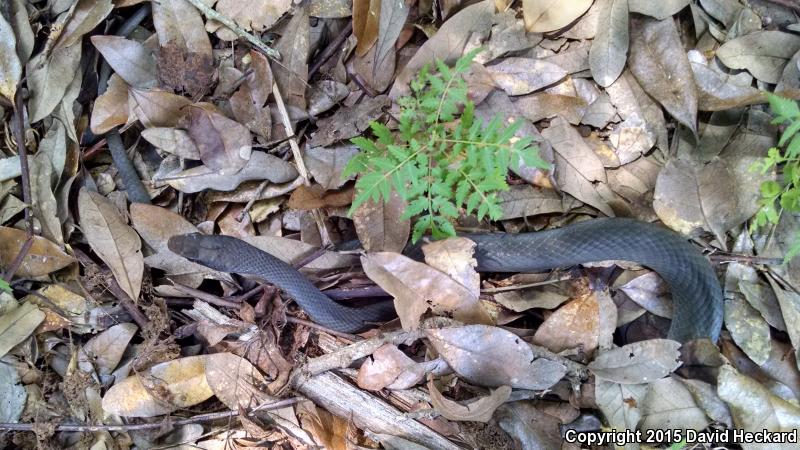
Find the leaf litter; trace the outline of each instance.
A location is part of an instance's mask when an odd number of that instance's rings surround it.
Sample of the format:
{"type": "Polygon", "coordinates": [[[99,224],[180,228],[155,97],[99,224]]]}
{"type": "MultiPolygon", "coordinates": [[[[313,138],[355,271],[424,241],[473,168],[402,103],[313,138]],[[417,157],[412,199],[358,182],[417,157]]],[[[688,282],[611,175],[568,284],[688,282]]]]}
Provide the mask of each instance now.
{"type": "Polygon", "coordinates": [[[0,395],[3,405],[1,429],[0,443],[28,449],[47,441],[63,447],[79,432],[87,448],[137,446],[142,448],[180,443],[208,448],[231,442],[238,447],[272,444],[272,448],[363,447],[456,448],[458,440],[479,448],[547,448],[561,444],[561,429],[602,423],[612,428],[647,431],[690,429],[796,430],[800,419],[798,263],[772,264],[785,255],[800,224],[787,213],[771,233],[747,228],[759,205],[761,183],[787,174],[750,170],[776,144],[779,131],[765,110],[765,90],[800,99],[800,30],[789,2],[720,0],[646,2],[642,0],[425,2],[420,0],[219,1],[215,4],[196,0],[50,2],[38,9],[21,0],[0,9],[0,116],[4,121],[0,168],[0,395]],[[477,118],[522,122],[515,138],[533,137],[550,169],[523,166],[507,176],[509,189],[499,194],[500,217],[492,223],[463,213],[451,223],[462,233],[539,231],[598,216],[629,216],[662,224],[700,243],[725,275],[725,328],[719,347],[663,340],[664,323],[672,314],[671,295],[654,272],[618,262],[562,274],[480,274],[475,268],[474,243],[464,237],[424,244],[425,263],[403,256],[413,220],[401,198],[363,204],[350,216],[354,180],[341,175],[358,150],[349,139],[371,133],[370,120],[397,128],[397,102],[423,67],[440,60],[447,64],[480,47],[466,82],[477,118]],[[330,296],[345,303],[393,299],[399,319],[355,337],[319,328],[277,289],[186,261],[167,248],[169,237],[190,232],[235,235],[293,265],[330,296]],[[159,434],[135,434],[137,430],[156,429],[168,414],[177,427],[159,434]],[[127,169],[113,148],[115,135],[122,137],[127,169]],[[149,199],[135,199],[129,184],[141,183],[149,199]],[[357,237],[365,253],[348,243],[357,237]]]}

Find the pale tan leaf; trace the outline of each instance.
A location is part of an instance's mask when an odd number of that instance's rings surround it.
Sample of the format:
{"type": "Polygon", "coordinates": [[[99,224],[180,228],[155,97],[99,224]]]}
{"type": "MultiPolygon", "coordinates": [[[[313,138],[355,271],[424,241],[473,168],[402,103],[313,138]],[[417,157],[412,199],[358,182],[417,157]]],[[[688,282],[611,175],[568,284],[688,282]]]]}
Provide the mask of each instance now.
{"type": "Polygon", "coordinates": [[[201,161],[210,169],[224,176],[235,174],[245,167],[250,159],[252,149],[250,132],[245,126],[224,116],[213,104],[203,102],[192,105],[186,109],[186,113],[180,123],[181,127],[186,129],[199,152],[201,161]]]}
{"type": "Polygon", "coordinates": [[[306,8],[300,7],[285,28],[288,32],[283,35],[274,46],[281,56],[281,64],[272,66],[274,77],[286,105],[293,106],[305,110],[306,106],[305,92],[308,80],[308,66],[310,31],[309,18],[306,8]]]}
{"type": "Polygon", "coordinates": [[[688,389],[677,379],[668,377],[658,380],[651,384],[650,388],[641,405],[642,415],[642,421],[640,425],[643,431],[648,432],[666,429],[678,429],[685,430],[690,429],[698,431],[702,430],[710,424],[704,412],[698,407],[688,389]]]}
{"type": "Polygon", "coordinates": [[[153,4],[153,23],[156,30],[160,46],[164,47],[171,43],[190,52],[212,57],[212,49],[208,35],[204,28],[202,17],[199,11],[185,0],[162,0],[153,4]]]}
{"type": "Polygon", "coordinates": [[[776,83],[780,81],[783,69],[787,62],[800,48],[800,36],[779,31],[766,30],[745,35],[727,42],[717,50],[716,55],[727,67],[734,69],[747,69],[755,78],[768,83],[776,83]]]}
{"type": "MultiPolygon", "coordinates": [[[[23,277],[39,277],[61,269],[74,262],[73,258],[66,254],[54,243],[40,236],[34,236],[32,247],[24,259],[17,274],[23,277]]],[[[8,267],[17,255],[27,239],[26,231],[8,227],[0,227],[0,266],[8,267]]]]}
{"type": "Polygon", "coordinates": [[[141,133],[142,137],[156,147],[160,149],[186,159],[200,160],[200,152],[187,131],[178,128],[156,127],[145,129],[141,133]]]}
{"type": "Polygon", "coordinates": [[[392,191],[388,202],[374,202],[370,200],[363,203],[353,214],[354,227],[364,249],[368,251],[377,251],[402,252],[408,240],[410,231],[410,219],[400,219],[407,205],[396,192],[392,191]]]}
{"type": "Polygon", "coordinates": [[[500,63],[486,67],[497,86],[506,91],[507,95],[521,95],[545,88],[563,79],[568,74],[565,70],[555,64],[537,59],[527,58],[510,57],[503,59],[500,63]]]}
{"type": "Polygon", "coordinates": [[[86,238],[94,252],[108,265],[121,288],[130,296],[132,300],[137,301],[140,293],[144,268],[143,256],[141,252],[141,240],[134,230],[127,224],[114,204],[100,194],[84,188],[79,192],[78,205],[80,216],[80,224],[86,238]]]}
{"type": "Polygon", "coordinates": [[[629,429],[633,430],[638,426],[641,416],[641,412],[639,406],[644,399],[648,389],[648,385],[644,384],[619,384],[607,381],[599,378],[595,378],[594,389],[597,406],[602,412],[611,427],[620,430],[629,429]]]}
{"type": "Polygon", "coordinates": [[[27,80],[28,86],[31,91],[31,97],[28,104],[31,123],[37,122],[51,113],[61,101],[68,87],[73,80],[79,67],[81,56],[81,44],[77,43],[71,46],[55,48],[48,59],[41,53],[32,59],[27,66],[27,80]]]}
{"type": "Polygon", "coordinates": [[[672,116],[696,134],[697,130],[697,96],[694,78],[674,21],[670,18],[660,21],[644,16],[636,16],[631,19],[630,69],[645,91],[658,101],[672,116]]]}
{"type": "Polygon", "coordinates": [[[622,75],[606,89],[610,99],[623,120],[637,113],[645,122],[650,130],[655,134],[658,148],[669,149],[668,137],[665,118],[662,109],[642,88],[637,80],[629,70],[625,70],[622,75]]]}
{"type": "Polygon", "coordinates": [[[353,0],[353,35],[357,38],[356,54],[363,57],[378,39],[382,0],[353,0]]]}
{"type": "MultiPolygon", "coordinates": [[[[16,48],[21,64],[26,65],[33,51],[35,43],[35,37],[31,25],[30,20],[26,6],[29,3],[25,0],[11,0],[10,5],[10,15],[9,20],[16,36],[16,48]]],[[[9,41],[3,39],[4,44],[9,41]]]]}
{"type": "Polygon", "coordinates": [[[139,328],[133,323],[121,323],[111,327],[99,334],[93,337],[80,349],[79,362],[81,369],[93,374],[96,368],[98,373],[104,375],[109,375],[118,365],[131,340],[139,328]]]}
{"type": "Polygon", "coordinates": [[[733,340],[757,365],[763,365],[769,357],[771,346],[769,325],[754,307],[747,303],[742,296],[731,296],[725,300],[724,309],[724,321],[727,329],[731,334],[733,340]]]}
{"type": "Polygon", "coordinates": [[[161,90],[143,90],[134,88],[130,88],[128,97],[131,110],[135,116],[146,128],[155,127],[175,127],[183,114],[185,108],[192,103],[188,98],[176,95],[170,92],[161,90]]]}
{"type": "Polygon", "coordinates": [[[509,331],[495,327],[483,325],[471,325],[454,328],[430,329],[424,332],[440,356],[463,378],[478,385],[494,387],[506,385],[521,389],[539,390],[548,389],[563,378],[567,371],[565,366],[558,362],[536,357],[527,343],[509,331]]]}
{"type": "Polygon", "coordinates": [[[490,395],[474,399],[465,405],[446,398],[439,392],[432,380],[428,382],[428,388],[434,409],[447,419],[458,421],[468,421],[489,422],[495,410],[509,398],[512,390],[510,386],[502,386],[492,391],[490,395]]]}
{"type": "Polygon", "coordinates": [[[680,356],[678,348],[682,345],[678,342],[665,339],[651,339],[630,344],[601,353],[597,358],[588,365],[588,369],[597,377],[617,383],[628,384],[648,383],[664,377],[676,369],[681,365],[680,356]]]}
{"type": "Polygon", "coordinates": [[[261,32],[270,28],[286,13],[290,10],[292,4],[291,0],[219,0],[216,4],[216,10],[221,14],[232,19],[239,25],[246,30],[252,30],[261,32]]]}
{"type": "Polygon", "coordinates": [[[22,66],[16,50],[16,45],[17,41],[12,27],[1,14],[0,17],[0,94],[13,103],[17,85],[20,80],[22,70],[22,66]]]}
{"type": "Polygon", "coordinates": [[[102,400],[102,407],[105,412],[127,417],[154,417],[199,404],[212,396],[213,392],[206,379],[205,370],[205,355],[182,358],[158,364],[146,371],[129,377],[117,383],[108,390],[102,400]]]}
{"type": "Polygon", "coordinates": [[[268,382],[253,364],[246,359],[231,353],[215,353],[206,356],[205,367],[206,380],[215,396],[231,410],[235,410],[240,407],[249,408],[272,399],[264,390],[268,382]]]}
{"type": "Polygon", "coordinates": [[[111,0],[79,0],[55,47],[67,47],[72,45],[81,40],[83,36],[91,31],[105,19],[112,10],[114,6],[111,0]]]}
{"type": "Polygon", "coordinates": [[[15,346],[29,337],[40,323],[44,320],[45,314],[35,305],[29,302],[26,302],[0,316],[0,357],[4,356],[15,346]]]}
{"type": "Polygon", "coordinates": [[[598,0],[603,3],[599,19],[601,24],[593,41],[589,55],[589,63],[594,80],[601,86],[606,87],[612,84],[622,72],[625,66],[629,44],[629,27],[628,0],[598,0]]]}
{"type": "Polygon", "coordinates": [[[49,157],[45,152],[41,152],[29,159],[29,169],[31,181],[31,185],[32,207],[34,215],[39,221],[42,227],[42,235],[59,245],[63,245],[64,241],[60,222],[57,215],[57,207],[56,200],[51,187],[53,178],[53,168],[49,157]]]}
{"type": "Polygon", "coordinates": [[[522,5],[526,27],[529,32],[535,32],[539,33],[553,31],[563,28],[577,19],[587,11],[592,4],[594,0],[573,0],[569,2],[563,2],[556,0],[523,0],[522,5]]]}
{"type": "Polygon", "coordinates": [[[587,353],[593,352],[599,344],[600,324],[600,305],[596,293],[588,293],[567,303],[551,314],[537,330],[533,337],[532,342],[545,347],[554,352],[558,353],[565,350],[578,348],[587,353]]]}
{"type": "Polygon", "coordinates": [[[408,389],[421,382],[426,374],[431,368],[429,363],[439,364],[434,360],[427,363],[417,363],[392,344],[385,344],[374,352],[371,357],[366,359],[359,369],[357,379],[358,386],[364,389],[378,391],[386,388],[396,390],[408,389]]]}
{"type": "Polygon", "coordinates": [[[545,214],[566,212],[569,205],[565,206],[561,197],[554,189],[549,189],[537,188],[526,184],[522,185],[510,186],[509,190],[498,193],[499,204],[502,210],[502,217],[498,220],[504,220],[545,214]]]}
{"type": "Polygon", "coordinates": [[[130,86],[134,88],[146,89],[155,86],[158,82],[156,74],[156,61],[151,51],[139,42],[121,37],[110,35],[96,35],[91,37],[92,44],[96,47],[103,57],[119,76],[130,86]]]}
{"type": "Polygon", "coordinates": [[[464,323],[492,324],[491,319],[478,298],[466,288],[442,272],[424,264],[412,260],[400,254],[385,252],[363,255],[361,259],[366,275],[395,298],[395,307],[404,329],[409,330],[417,329],[423,314],[429,309],[436,315],[451,317],[464,323]]]}
{"type": "Polygon", "coordinates": [[[406,95],[410,92],[408,84],[425,65],[433,65],[435,59],[440,59],[447,64],[453,64],[463,53],[469,39],[476,35],[485,35],[497,20],[495,12],[494,0],[485,0],[467,7],[450,17],[431,38],[426,41],[406,64],[402,71],[398,74],[394,85],[389,95],[393,98],[406,95]]]}
{"type": "Polygon", "coordinates": [[[477,262],[473,256],[476,243],[466,237],[455,237],[447,239],[436,241],[423,245],[422,250],[425,256],[425,263],[445,273],[470,291],[475,296],[480,296],[480,277],[476,270],[477,262]]]}
{"type": "Polygon", "coordinates": [[[125,124],[128,120],[129,115],[128,96],[128,90],[129,86],[116,74],[112,74],[108,82],[108,87],[106,91],[96,99],[92,110],[90,126],[93,133],[98,134],[103,134],[118,126],[125,124]]]}

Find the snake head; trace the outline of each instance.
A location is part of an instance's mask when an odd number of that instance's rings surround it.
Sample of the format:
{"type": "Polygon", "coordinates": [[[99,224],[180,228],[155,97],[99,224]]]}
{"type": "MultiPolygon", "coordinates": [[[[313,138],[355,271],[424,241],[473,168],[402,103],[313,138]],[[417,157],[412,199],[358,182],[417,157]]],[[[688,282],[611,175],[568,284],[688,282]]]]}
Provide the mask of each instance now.
{"type": "Polygon", "coordinates": [[[226,248],[228,240],[235,239],[227,236],[211,236],[198,233],[189,233],[191,234],[176,235],[171,237],[168,241],[168,248],[173,252],[193,262],[201,264],[216,270],[226,270],[221,267],[216,267],[221,257],[228,254],[226,248]]]}

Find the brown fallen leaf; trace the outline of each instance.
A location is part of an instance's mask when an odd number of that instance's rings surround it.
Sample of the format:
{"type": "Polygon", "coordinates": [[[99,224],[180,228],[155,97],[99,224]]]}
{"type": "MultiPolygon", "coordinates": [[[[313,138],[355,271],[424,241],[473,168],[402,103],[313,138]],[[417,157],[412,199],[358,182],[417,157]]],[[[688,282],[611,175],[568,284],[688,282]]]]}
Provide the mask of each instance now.
{"type": "Polygon", "coordinates": [[[307,149],[305,153],[305,162],[309,171],[318,183],[328,190],[337,189],[343,185],[347,180],[343,179],[341,175],[343,170],[346,165],[360,150],[355,145],[349,144],[345,144],[331,147],[312,147],[307,149]]]}
{"type": "Polygon", "coordinates": [[[154,181],[163,181],[178,190],[188,193],[194,193],[209,189],[220,191],[232,191],[245,181],[258,180],[268,180],[274,183],[284,183],[293,180],[298,176],[294,165],[274,156],[260,151],[252,152],[249,162],[238,172],[231,175],[222,175],[205,166],[200,166],[189,169],[161,178],[154,177],[154,181]]]}
{"type": "MultiPolygon", "coordinates": [[[[51,241],[39,236],[34,236],[32,245],[16,274],[23,277],[38,277],[46,275],[61,269],[74,262],[73,258],[51,241]]],[[[15,228],[0,227],[0,266],[8,267],[16,257],[27,239],[26,231],[15,228]]]]}
{"type": "Polygon", "coordinates": [[[394,305],[404,329],[413,330],[418,328],[422,316],[429,308],[434,315],[450,317],[464,323],[492,324],[492,320],[476,295],[444,273],[431,267],[399,254],[386,252],[380,252],[362,256],[361,261],[367,276],[388,292],[395,298],[394,305]]]}
{"type": "Polygon", "coordinates": [[[601,0],[601,11],[598,19],[601,24],[593,41],[589,55],[589,63],[594,80],[601,86],[606,87],[612,84],[622,72],[625,66],[629,44],[629,17],[627,0],[601,0]]]}
{"type": "Polygon", "coordinates": [[[8,101],[13,101],[17,85],[19,83],[22,71],[22,65],[16,50],[16,39],[14,30],[4,17],[0,17],[0,53],[2,53],[2,57],[0,57],[0,95],[4,96],[8,101]]]}
{"type": "Polygon", "coordinates": [[[696,86],[691,68],[674,22],[671,18],[660,21],[644,16],[636,16],[631,19],[631,40],[629,68],[646,92],[657,100],[674,118],[697,134],[697,99],[696,86]]]}
{"type": "Polygon", "coordinates": [[[84,35],[90,32],[107,17],[114,7],[114,5],[111,0],[79,0],[54,47],[68,47],[81,40],[84,35]]]}
{"type": "Polygon", "coordinates": [[[176,128],[162,127],[155,127],[142,130],[141,136],[156,147],[160,149],[186,159],[200,160],[200,152],[188,133],[184,130],[176,128]]]}
{"type": "Polygon", "coordinates": [[[357,379],[358,386],[364,389],[376,391],[384,389],[401,390],[410,388],[421,382],[426,374],[437,365],[441,365],[441,361],[431,361],[423,363],[418,363],[410,358],[393,344],[385,344],[374,352],[359,368],[357,379]]]}
{"type": "Polygon", "coordinates": [[[135,334],[139,327],[132,323],[121,323],[111,327],[99,334],[93,337],[81,347],[78,356],[78,364],[81,369],[89,373],[97,372],[102,375],[110,375],[120,362],[124,353],[128,348],[128,344],[135,334]]]}
{"type": "Polygon", "coordinates": [[[587,11],[592,4],[594,0],[575,0],[566,4],[555,0],[524,0],[522,4],[523,11],[526,27],[529,32],[534,32],[538,33],[554,31],[563,28],[577,19],[587,11]]]}
{"type": "Polygon", "coordinates": [[[495,327],[483,325],[469,325],[460,327],[424,330],[426,335],[437,352],[458,375],[471,382],[483,386],[496,387],[506,385],[514,388],[536,390],[548,389],[564,377],[567,371],[563,364],[545,359],[535,357],[529,345],[511,332],[495,327]]]}
{"type": "Polygon", "coordinates": [[[263,389],[267,382],[264,377],[250,361],[231,353],[224,352],[205,355],[205,375],[206,381],[216,397],[230,409],[245,408],[251,408],[272,399],[263,389]]]}
{"type": "MultiPolygon", "coordinates": [[[[730,365],[726,364],[721,367],[717,381],[718,385],[717,391],[721,399],[730,406],[735,425],[749,432],[776,431],[787,431],[794,432],[800,425],[800,408],[770,392],[765,386],[753,379],[740,373],[730,365]]],[[[780,448],[790,448],[786,446],[780,448]]]]}
{"type": "Polygon", "coordinates": [[[487,396],[481,397],[470,402],[465,405],[446,398],[439,391],[432,380],[428,382],[428,389],[431,396],[431,401],[436,411],[449,420],[464,421],[468,421],[489,422],[495,410],[501,405],[508,400],[512,390],[510,386],[501,386],[493,391],[487,396]]]}
{"type": "Polygon", "coordinates": [[[275,49],[281,54],[281,65],[276,64],[272,68],[276,83],[287,106],[293,106],[305,111],[307,105],[305,93],[308,82],[308,66],[310,31],[308,11],[302,6],[297,9],[285,28],[286,32],[281,37],[275,45],[275,49]]]}
{"type": "Polygon", "coordinates": [[[641,411],[639,407],[643,401],[648,389],[648,384],[621,384],[610,382],[598,377],[595,381],[594,385],[595,399],[597,406],[602,412],[609,425],[617,429],[634,429],[638,426],[641,416],[641,411]]]}
{"type": "Polygon", "coordinates": [[[326,207],[341,207],[349,205],[352,201],[353,195],[353,190],[351,187],[336,191],[329,192],[319,185],[314,185],[310,187],[303,185],[293,191],[287,203],[288,208],[303,210],[311,210],[326,207]]]}
{"type": "Polygon", "coordinates": [[[378,38],[382,2],[379,0],[353,0],[353,34],[357,39],[356,55],[363,57],[367,52],[374,45],[378,38]]]}
{"type": "Polygon", "coordinates": [[[129,115],[128,100],[128,90],[129,86],[116,74],[112,74],[108,82],[108,87],[106,91],[96,99],[92,110],[90,127],[93,133],[98,134],[103,134],[118,126],[125,124],[128,120],[129,115]]]}
{"type": "Polygon", "coordinates": [[[74,79],[79,67],[81,56],[81,43],[77,42],[71,46],[55,48],[48,59],[43,53],[38,54],[28,62],[26,70],[28,87],[30,91],[30,98],[27,104],[31,123],[35,123],[49,115],[59,104],[63,98],[67,88],[74,79]]]}
{"type": "Polygon", "coordinates": [[[125,221],[116,206],[100,194],[84,188],[79,192],[78,205],[80,216],[80,224],[83,232],[93,251],[108,265],[121,288],[128,294],[133,301],[137,301],[141,290],[144,267],[143,256],[141,252],[141,241],[138,235],[125,221]]]}
{"type": "Polygon", "coordinates": [[[152,417],[170,413],[179,409],[196,405],[208,399],[214,394],[206,379],[205,370],[206,355],[186,357],[154,365],[146,371],[133,375],[118,382],[108,390],[102,400],[102,409],[108,413],[128,417],[152,417]]]}
{"type": "Polygon", "coordinates": [[[240,171],[250,160],[252,148],[250,132],[245,126],[224,116],[213,104],[202,102],[191,105],[185,109],[185,113],[178,125],[186,130],[199,151],[201,161],[209,168],[223,176],[232,175],[240,171]]]}
{"type": "Polygon", "coordinates": [[[623,120],[634,114],[638,114],[645,122],[655,135],[658,148],[669,148],[667,130],[663,110],[642,88],[630,70],[625,70],[616,81],[606,88],[609,97],[623,120]]]}
{"type": "Polygon", "coordinates": [[[29,337],[40,323],[45,319],[45,313],[40,310],[37,306],[29,302],[26,302],[0,316],[0,357],[4,356],[14,347],[29,337]]]}
{"type": "Polygon", "coordinates": [[[716,56],[728,67],[732,69],[747,69],[755,78],[768,83],[779,83],[783,69],[787,62],[800,48],[800,37],[794,34],[771,30],[765,30],[745,35],[724,43],[716,52],[716,56]]]}
{"type": "Polygon", "coordinates": [[[502,89],[509,95],[522,95],[539,90],[554,84],[564,78],[568,74],[565,70],[552,63],[537,59],[513,57],[504,58],[500,63],[486,67],[497,86],[502,89]]]}
{"type": "Polygon", "coordinates": [[[108,35],[96,35],[91,37],[92,44],[95,46],[115,72],[131,87],[143,89],[151,88],[157,84],[156,67],[156,62],[152,52],[139,42],[118,36],[108,35]]]}
{"type": "Polygon", "coordinates": [[[381,251],[394,252],[402,252],[410,235],[410,219],[400,219],[407,205],[396,192],[392,191],[388,202],[374,202],[370,200],[361,204],[352,217],[357,235],[365,250],[375,252],[381,251]]]}
{"type": "Polygon", "coordinates": [[[155,127],[175,127],[183,114],[185,108],[191,104],[191,101],[185,97],[176,95],[167,91],[151,89],[152,90],[143,90],[134,88],[130,88],[128,97],[131,110],[135,116],[146,128],[155,127]]]}
{"type": "Polygon", "coordinates": [[[267,101],[272,92],[273,76],[270,66],[265,56],[258,52],[250,51],[249,55],[251,60],[249,73],[245,76],[245,81],[231,97],[230,102],[232,112],[237,120],[248,127],[252,131],[264,139],[269,139],[271,135],[272,121],[270,109],[267,105],[267,101]]]}
{"type": "Polygon", "coordinates": [[[664,377],[682,365],[678,348],[682,345],[678,342],[665,339],[653,339],[645,341],[641,341],[601,353],[588,365],[588,369],[599,378],[621,384],[635,384],[651,382],[664,377]]]}
{"type": "Polygon", "coordinates": [[[433,242],[423,245],[422,250],[425,256],[425,262],[430,266],[443,272],[467,289],[475,296],[480,296],[480,277],[476,270],[477,262],[474,258],[475,243],[470,239],[463,237],[454,237],[433,242]]]}

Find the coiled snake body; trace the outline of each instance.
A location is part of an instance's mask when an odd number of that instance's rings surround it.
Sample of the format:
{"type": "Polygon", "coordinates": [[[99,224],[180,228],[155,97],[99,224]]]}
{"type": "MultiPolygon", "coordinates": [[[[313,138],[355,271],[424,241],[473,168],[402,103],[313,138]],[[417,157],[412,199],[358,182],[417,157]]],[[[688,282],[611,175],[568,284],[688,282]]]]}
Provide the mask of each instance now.
{"type": "MultiPolygon", "coordinates": [[[[608,218],[591,220],[556,229],[533,233],[465,235],[476,242],[475,256],[480,272],[531,272],[605,260],[624,260],[637,263],[656,271],[670,286],[674,303],[674,312],[669,337],[682,342],[698,338],[718,339],[722,323],[722,290],[710,263],[702,254],[681,236],[660,226],[630,219],[608,218]]],[[[236,238],[218,235],[212,236],[195,233],[172,237],[169,242],[170,250],[192,261],[216,270],[254,276],[274,284],[291,296],[315,322],[337,331],[356,332],[363,330],[366,324],[386,318],[386,303],[375,304],[362,308],[353,308],[336,303],[321,292],[298,271],[277,258],[236,238]]]]}

